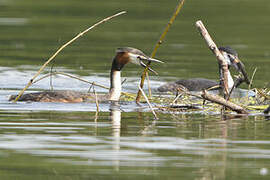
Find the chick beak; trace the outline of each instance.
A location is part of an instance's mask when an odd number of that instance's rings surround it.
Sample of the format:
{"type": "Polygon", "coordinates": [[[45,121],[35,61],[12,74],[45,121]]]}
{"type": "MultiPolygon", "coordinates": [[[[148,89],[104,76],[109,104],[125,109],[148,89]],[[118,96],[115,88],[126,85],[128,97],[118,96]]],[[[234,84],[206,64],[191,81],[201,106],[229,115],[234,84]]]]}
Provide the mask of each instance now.
{"type": "Polygon", "coordinates": [[[244,81],[249,85],[250,84],[250,80],[249,79],[246,71],[245,68],[244,64],[237,58],[234,59],[234,64],[236,65],[237,69],[243,76],[244,77],[244,81]]]}

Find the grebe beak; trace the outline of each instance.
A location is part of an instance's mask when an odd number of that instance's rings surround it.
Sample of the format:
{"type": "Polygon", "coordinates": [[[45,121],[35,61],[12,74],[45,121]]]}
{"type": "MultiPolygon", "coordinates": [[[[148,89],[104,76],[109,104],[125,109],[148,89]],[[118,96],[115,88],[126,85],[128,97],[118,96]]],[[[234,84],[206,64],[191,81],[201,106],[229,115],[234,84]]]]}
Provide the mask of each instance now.
{"type": "MultiPolygon", "coordinates": [[[[146,67],[148,66],[142,61],[150,62],[165,63],[161,61],[153,58],[147,57],[149,56],[138,54],[130,53],[129,52],[130,62],[135,64],[140,65],[145,68],[146,67]]],[[[152,72],[157,75],[158,73],[152,69],[153,68],[148,67],[148,70],[152,72]]]]}
{"type": "MultiPolygon", "coordinates": [[[[161,61],[153,58],[142,56],[141,55],[137,57],[140,61],[139,61],[141,66],[145,68],[146,67],[148,66],[145,64],[144,64],[143,60],[150,62],[165,63],[161,61]]],[[[148,70],[152,72],[157,75],[159,74],[151,68],[149,67],[148,67],[148,70]]]]}
{"type": "Polygon", "coordinates": [[[165,63],[161,61],[153,58],[143,56],[139,55],[137,58],[141,60],[143,60],[152,62],[165,63]]]}
{"type": "Polygon", "coordinates": [[[238,57],[236,57],[233,61],[233,63],[236,69],[243,75],[244,79],[243,79],[248,85],[250,84],[250,80],[249,79],[246,71],[245,68],[244,64],[240,61],[238,57]]]}

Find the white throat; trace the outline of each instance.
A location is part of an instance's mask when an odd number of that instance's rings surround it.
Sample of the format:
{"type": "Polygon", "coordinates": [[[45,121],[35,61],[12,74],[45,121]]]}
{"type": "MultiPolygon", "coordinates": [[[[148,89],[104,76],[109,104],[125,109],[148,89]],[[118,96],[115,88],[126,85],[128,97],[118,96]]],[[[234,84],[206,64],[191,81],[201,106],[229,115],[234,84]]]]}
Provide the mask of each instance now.
{"type": "MultiPolygon", "coordinates": [[[[231,90],[234,84],[234,81],[229,70],[228,71],[227,76],[228,82],[228,86],[229,90],[231,90]]],[[[222,74],[222,69],[220,70],[221,72],[221,77],[223,73],[222,74]]]]}
{"type": "Polygon", "coordinates": [[[121,71],[112,71],[111,74],[111,84],[109,94],[109,100],[114,101],[118,101],[120,99],[121,93],[121,71]]]}
{"type": "Polygon", "coordinates": [[[234,84],[234,83],[233,79],[229,70],[228,71],[228,78],[227,76],[228,82],[228,86],[229,90],[231,90],[234,84]]]}
{"type": "MultiPolygon", "coordinates": [[[[229,90],[231,90],[234,84],[234,82],[229,69],[228,70],[228,78],[227,76],[228,82],[228,86],[229,90]]],[[[229,57],[227,52],[222,52],[223,55],[225,59],[228,66],[231,66],[232,65],[229,57]]]]}

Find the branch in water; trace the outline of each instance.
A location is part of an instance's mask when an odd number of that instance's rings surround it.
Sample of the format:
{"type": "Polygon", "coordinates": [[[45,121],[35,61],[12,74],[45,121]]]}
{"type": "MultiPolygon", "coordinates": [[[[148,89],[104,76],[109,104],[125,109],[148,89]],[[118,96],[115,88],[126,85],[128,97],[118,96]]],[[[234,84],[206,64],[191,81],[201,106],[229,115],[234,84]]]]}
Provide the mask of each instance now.
{"type": "Polygon", "coordinates": [[[248,112],[242,107],[229,101],[228,101],[221,97],[217,95],[215,95],[208,93],[205,89],[202,93],[204,94],[200,95],[206,100],[219,104],[227,108],[228,108],[233,111],[237,112],[239,114],[248,114],[248,112]]]}

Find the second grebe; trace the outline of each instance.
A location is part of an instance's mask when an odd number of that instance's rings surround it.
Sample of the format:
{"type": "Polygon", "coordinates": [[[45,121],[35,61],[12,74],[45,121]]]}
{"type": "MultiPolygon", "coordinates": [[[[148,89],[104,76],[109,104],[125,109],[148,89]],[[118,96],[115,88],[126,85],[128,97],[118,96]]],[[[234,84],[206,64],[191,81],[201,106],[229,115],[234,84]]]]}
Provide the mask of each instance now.
{"type": "MultiPolygon", "coordinates": [[[[162,62],[156,59],[151,58],[147,56],[141,51],[137,49],[128,47],[117,48],[115,57],[113,59],[110,76],[110,87],[108,95],[102,95],[98,97],[98,101],[118,101],[120,98],[122,85],[121,84],[121,70],[126,64],[130,62],[144,67],[146,66],[142,61],[152,61],[162,63],[162,62]]],[[[77,102],[94,101],[96,96],[92,93],[89,93],[73,91],[42,91],[44,92],[29,93],[21,96],[18,101],[25,101],[48,102],[77,102]]],[[[8,100],[13,100],[17,97],[14,95],[8,100]]],[[[150,71],[154,72],[150,67],[150,71]]]]}
{"type": "MultiPolygon", "coordinates": [[[[213,89],[218,89],[219,87],[218,88],[219,83],[213,80],[206,79],[202,78],[192,78],[190,79],[181,79],[177,81],[172,83],[168,83],[159,87],[158,88],[157,90],[161,92],[166,92],[170,91],[173,92],[177,91],[178,88],[183,88],[183,87],[189,90],[190,91],[200,91],[204,89],[208,89],[212,87],[217,86],[218,87],[213,89]]],[[[245,81],[249,84],[249,81],[243,63],[239,60],[237,52],[233,49],[231,47],[227,46],[228,47],[219,47],[220,52],[222,53],[225,58],[229,69],[232,65],[237,71],[241,72],[244,77],[245,81]]],[[[234,85],[234,82],[229,70],[228,75],[228,84],[230,90],[234,85]]],[[[221,71],[221,69],[219,66],[219,71],[221,71]]]]}

